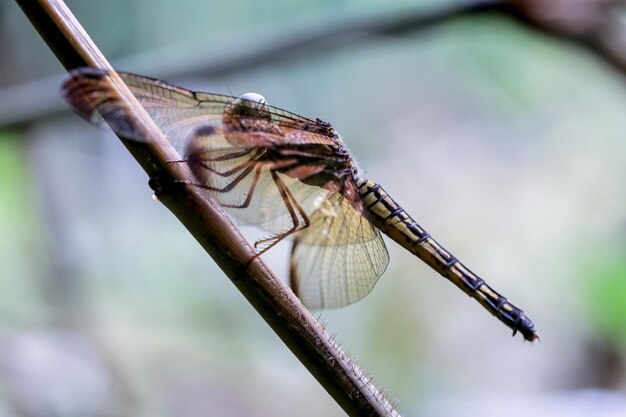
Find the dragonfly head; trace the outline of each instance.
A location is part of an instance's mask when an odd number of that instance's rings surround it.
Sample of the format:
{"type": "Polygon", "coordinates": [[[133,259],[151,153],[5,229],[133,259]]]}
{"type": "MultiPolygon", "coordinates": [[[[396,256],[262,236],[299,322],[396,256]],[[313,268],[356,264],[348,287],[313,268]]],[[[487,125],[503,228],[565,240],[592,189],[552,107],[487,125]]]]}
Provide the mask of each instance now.
{"type": "Polygon", "coordinates": [[[249,92],[239,96],[237,100],[245,100],[250,102],[257,103],[262,105],[266,103],[265,97],[260,94],[252,92],[249,92]]]}
{"type": "Polygon", "coordinates": [[[244,116],[258,118],[271,119],[268,107],[266,105],[266,101],[264,97],[257,93],[249,92],[251,93],[245,93],[234,100],[229,109],[230,114],[234,116],[244,116]]]}

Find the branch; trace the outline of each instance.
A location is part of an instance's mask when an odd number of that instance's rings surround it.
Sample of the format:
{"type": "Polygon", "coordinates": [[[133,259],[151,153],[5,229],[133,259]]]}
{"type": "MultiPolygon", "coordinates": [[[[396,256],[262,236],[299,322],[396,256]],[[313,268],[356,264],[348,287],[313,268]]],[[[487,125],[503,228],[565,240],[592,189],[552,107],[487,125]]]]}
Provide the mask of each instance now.
{"type": "Polygon", "coordinates": [[[497,6],[496,10],[514,19],[533,30],[538,31],[584,48],[613,68],[623,76],[626,76],[626,26],[622,22],[620,13],[626,1],[622,0],[504,0],[497,6]]]}
{"type": "MultiPolygon", "coordinates": [[[[116,66],[139,73],[147,73],[151,76],[166,79],[197,78],[216,78],[292,59],[300,53],[327,53],[329,44],[333,47],[370,40],[372,36],[389,35],[399,35],[404,32],[426,29],[458,17],[479,13],[498,0],[475,0],[471,2],[427,8],[421,6],[400,14],[396,12],[386,15],[364,16],[342,15],[332,19],[323,18],[323,24],[295,25],[267,35],[237,31],[238,36],[229,33],[229,46],[224,50],[222,38],[212,45],[203,40],[201,44],[193,43],[141,53],[118,60],[116,66]]],[[[56,93],[60,75],[54,75],[0,90],[0,126],[21,124],[68,109],[56,93]]],[[[51,42],[51,50],[55,48],[55,42],[51,42]]]]}
{"type": "MultiPolygon", "coordinates": [[[[258,257],[251,261],[254,251],[217,205],[200,188],[182,185],[175,187],[169,187],[159,193],[159,200],[168,207],[210,255],[241,292],[289,348],[345,411],[349,416],[399,416],[394,408],[349,357],[328,335],[283,282],[258,257]]],[[[162,184],[170,183],[174,178],[191,182],[193,176],[183,164],[168,164],[167,161],[180,159],[177,153],[117,75],[61,0],[17,0],[18,4],[67,70],[87,65],[110,72],[111,88],[128,113],[129,121],[147,141],[142,143],[120,139],[151,178],[163,179],[162,184]]]]}
{"type": "MultiPolygon", "coordinates": [[[[210,47],[193,44],[138,54],[119,61],[119,66],[142,73],[150,71],[150,75],[167,79],[178,79],[187,77],[214,78],[291,59],[299,53],[325,53],[328,49],[371,40],[371,36],[398,36],[435,27],[459,18],[470,17],[483,14],[509,17],[529,28],[584,48],[622,74],[626,76],[626,29],[619,19],[618,6],[625,4],[623,0],[466,0],[428,8],[420,7],[386,15],[349,17],[341,16],[321,25],[309,26],[298,25],[259,39],[259,34],[244,33],[237,39],[229,39],[229,48],[221,51],[219,43],[210,47]]],[[[67,109],[54,92],[60,76],[54,76],[0,90],[0,126],[23,123],[67,109]]],[[[51,41],[51,50],[57,42],[51,41]]]]}

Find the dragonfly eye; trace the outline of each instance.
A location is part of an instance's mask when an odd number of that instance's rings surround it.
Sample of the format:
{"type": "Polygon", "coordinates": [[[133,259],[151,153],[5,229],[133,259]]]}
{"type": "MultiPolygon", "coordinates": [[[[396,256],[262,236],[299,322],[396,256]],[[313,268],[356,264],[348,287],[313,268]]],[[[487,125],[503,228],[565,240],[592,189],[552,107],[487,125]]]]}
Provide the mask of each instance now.
{"type": "Polygon", "coordinates": [[[250,93],[246,93],[238,97],[238,100],[245,100],[250,102],[257,103],[262,105],[266,103],[265,97],[257,93],[251,92],[250,93]]]}
{"type": "Polygon", "coordinates": [[[269,112],[266,105],[266,101],[264,97],[257,93],[247,93],[238,97],[231,105],[230,110],[231,115],[264,118],[270,118],[269,112]]]}

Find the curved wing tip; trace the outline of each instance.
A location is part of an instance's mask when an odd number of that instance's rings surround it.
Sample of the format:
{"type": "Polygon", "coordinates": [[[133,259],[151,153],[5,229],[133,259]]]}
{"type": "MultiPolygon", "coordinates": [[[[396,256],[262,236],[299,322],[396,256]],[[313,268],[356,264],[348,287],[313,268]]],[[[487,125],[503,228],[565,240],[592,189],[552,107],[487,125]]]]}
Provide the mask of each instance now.
{"type": "Polygon", "coordinates": [[[85,87],[85,81],[100,78],[103,74],[99,74],[94,71],[85,71],[87,68],[82,67],[70,70],[62,82],[60,88],[62,97],[69,103],[76,113],[84,119],[90,121],[95,108],[94,104],[85,87]]]}
{"type": "Polygon", "coordinates": [[[90,79],[99,79],[104,76],[108,73],[106,70],[98,68],[92,67],[78,67],[70,70],[68,72],[61,82],[61,91],[63,96],[66,97],[71,94],[73,89],[79,87],[75,84],[81,80],[90,79]]]}

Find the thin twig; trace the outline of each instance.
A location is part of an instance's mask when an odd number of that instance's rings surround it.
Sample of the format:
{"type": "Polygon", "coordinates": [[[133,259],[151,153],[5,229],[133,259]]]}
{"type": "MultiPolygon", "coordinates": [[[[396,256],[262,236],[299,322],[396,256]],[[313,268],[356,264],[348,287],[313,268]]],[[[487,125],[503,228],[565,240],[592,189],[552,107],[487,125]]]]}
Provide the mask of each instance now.
{"type": "Polygon", "coordinates": [[[607,64],[622,76],[626,76],[626,27],[621,16],[622,10],[626,4],[626,0],[529,0],[525,1],[507,0],[502,2],[495,10],[514,19],[531,29],[570,43],[575,46],[582,47],[607,64]]]}
{"type": "MultiPolygon", "coordinates": [[[[250,263],[254,251],[217,205],[199,188],[180,185],[159,193],[159,200],[173,212],[283,341],[347,413],[352,416],[398,416],[394,408],[345,352],[341,350],[304,307],[290,290],[258,257],[250,263]]],[[[151,178],[173,178],[191,181],[191,175],[183,164],[168,164],[167,161],[181,159],[170,144],[119,78],[65,5],[59,0],[17,0],[20,6],[52,50],[67,69],[88,65],[111,72],[111,88],[118,96],[135,128],[147,140],[143,143],[121,140],[151,178]]]]}
{"type": "MultiPolygon", "coordinates": [[[[506,16],[532,29],[585,48],[626,76],[626,62],[625,31],[616,8],[624,0],[465,0],[442,5],[424,6],[372,16],[342,16],[324,20],[323,24],[293,26],[268,35],[238,32],[239,36],[229,34],[228,48],[222,42],[211,44],[203,40],[201,45],[194,43],[138,54],[117,61],[118,67],[169,80],[187,78],[216,78],[287,61],[301,54],[321,54],[333,49],[370,41],[377,36],[405,36],[409,33],[427,30],[458,19],[480,15],[506,16]]],[[[47,92],[56,90],[59,76],[45,78],[0,90],[0,126],[24,123],[62,111],[66,109],[57,96],[47,92]]]]}
{"type": "MultiPolygon", "coordinates": [[[[373,36],[398,36],[410,31],[424,30],[459,17],[468,16],[489,10],[498,0],[474,0],[447,5],[416,8],[404,11],[372,16],[339,15],[331,19],[325,18],[321,24],[313,19],[314,24],[291,26],[270,34],[249,33],[239,30],[238,35],[228,34],[228,48],[224,47],[222,39],[212,44],[207,40],[144,52],[116,60],[116,67],[169,80],[189,78],[199,78],[212,79],[260,68],[265,65],[273,65],[293,59],[300,54],[323,54],[334,48],[371,40],[373,36]]],[[[68,109],[56,94],[49,93],[56,90],[60,74],[28,82],[0,90],[0,127],[24,123],[68,109]]]]}

